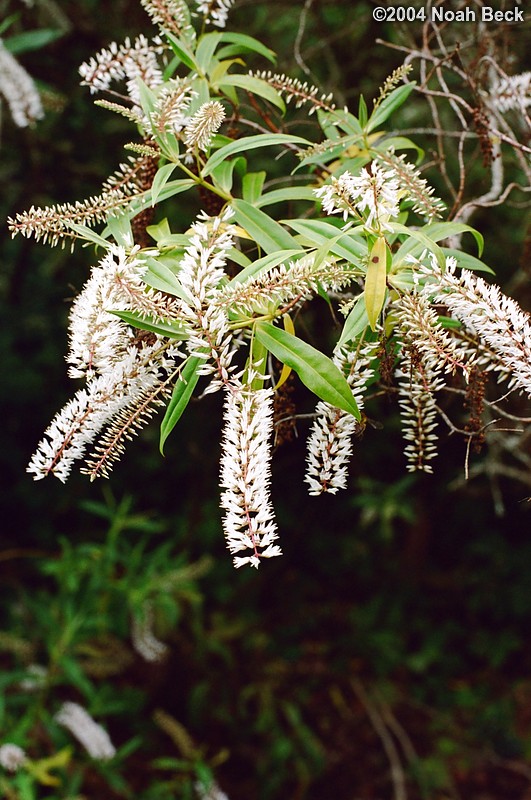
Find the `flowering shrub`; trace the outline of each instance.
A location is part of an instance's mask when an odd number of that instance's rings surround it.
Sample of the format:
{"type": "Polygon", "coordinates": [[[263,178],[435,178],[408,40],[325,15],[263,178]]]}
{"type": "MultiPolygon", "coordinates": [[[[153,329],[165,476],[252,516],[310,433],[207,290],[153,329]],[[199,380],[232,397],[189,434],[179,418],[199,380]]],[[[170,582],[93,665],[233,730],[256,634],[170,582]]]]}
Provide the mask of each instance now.
{"type": "Polygon", "coordinates": [[[51,423],[28,468],[37,480],[51,474],[65,481],[77,460],[90,479],[108,475],[125,444],[161,405],[167,407],[161,426],[161,450],[196,390],[225,393],[220,486],[225,537],[237,567],[281,554],[269,489],[272,434],[287,418],[275,414],[274,398],[282,395],[291,371],[316,395],[317,405],[309,438],[306,481],[312,495],[345,489],[354,436],[364,431],[367,404],[381,393],[397,400],[402,422],[407,470],[431,472],[441,423],[470,442],[481,442],[486,434],[482,414],[487,403],[503,414],[487,393],[503,382],[503,399],[515,392],[531,393],[531,327],[528,313],[474,273],[491,270],[475,256],[447,244],[466,233],[473,235],[481,257],[482,236],[463,222],[443,221],[444,207],[405,152],[422,153],[413,141],[382,128],[415,89],[407,67],[395,69],[369,111],[362,97],[356,115],[308,85],[275,72],[248,71],[243,58],[274,60],[274,53],[250,36],[206,28],[225,26],[229,0],[199,4],[192,16],[184,0],[141,0],[159,30],[157,37],[110,45],[79,69],[91,93],[111,92],[97,104],[129,119],[139,136],[126,147],[133,153],[105,183],[100,194],[81,202],[25,211],[9,221],[11,231],[55,244],[92,243],[101,255],[70,313],[69,375],[86,382],[51,423]],[[313,298],[321,298],[345,317],[330,356],[294,333],[313,298]],[[446,390],[474,400],[474,418],[466,428],[452,422],[440,399],[446,390]],[[316,117],[313,140],[290,132],[285,116],[289,102],[316,117]],[[203,207],[186,230],[175,230],[173,198],[183,195],[203,207]],[[282,152],[285,176],[263,160],[282,152]],[[92,229],[97,222],[106,224],[99,234],[92,229]]]}

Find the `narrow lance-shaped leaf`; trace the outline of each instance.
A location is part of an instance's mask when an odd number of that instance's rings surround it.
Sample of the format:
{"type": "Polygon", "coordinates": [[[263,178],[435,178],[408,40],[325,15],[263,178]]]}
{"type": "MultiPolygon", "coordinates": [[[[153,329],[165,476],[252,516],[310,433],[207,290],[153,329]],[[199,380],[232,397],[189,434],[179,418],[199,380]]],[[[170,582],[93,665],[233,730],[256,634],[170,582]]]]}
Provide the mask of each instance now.
{"type": "MultiPolygon", "coordinates": [[[[281,374],[274,388],[275,392],[277,390],[285,383],[292,371],[291,367],[283,363],[281,374]]],[[[289,314],[285,314],[283,318],[284,328],[289,334],[295,335],[295,328],[292,320],[289,314]]]]}
{"type": "Polygon", "coordinates": [[[255,335],[267,348],[271,353],[283,363],[289,366],[296,372],[303,383],[322,400],[353,415],[356,419],[360,420],[360,413],[349,386],[344,376],[333,362],[321,352],[305,342],[268,322],[257,322],[255,329],[255,335]]]}
{"type": "Polygon", "coordinates": [[[377,238],[370,252],[365,282],[365,290],[364,294],[367,317],[372,330],[374,331],[385,300],[386,292],[386,272],[387,248],[385,237],[381,236],[377,238]]]}
{"type": "Polygon", "coordinates": [[[202,178],[207,177],[217,165],[227,158],[237,153],[245,152],[249,150],[273,145],[294,144],[299,144],[307,146],[311,143],[307,140],[301,137],[293,135],[270,133],[272,134],[258,134],[236,140],[224,146],[215,152],[209,159],[202,172],[202,178]]]}
{"type": "Polygon", "coordinates": [[[279,250],[297,249],[297,242],[281,225],[262,211],[243,200],[236,199],[231,204],[235,213],[235,219],[254,240],[261,247],[268,253],[273,253],[279,250]]]}
{"type": "Polygon", "coordinates": [[[183,324],[178,322],[173,322],[153,321],[136,312],[123,311],[110,309],[109,312],[117,316],[125,322],[133,327],[148,331],[165,337],[177,339],[184,339],[188,338],[188,332],[183,324]]]}
{"type": "Polygon", "coordinates": [[[187,361],[175,386],[164,417],[161,424],[160,435],[160,452],[163,453],[164,445],[168,437],[178,422],[188,403],[199,378],[198,370],[202,360],[197,357],[190,357],[187,361]]]}

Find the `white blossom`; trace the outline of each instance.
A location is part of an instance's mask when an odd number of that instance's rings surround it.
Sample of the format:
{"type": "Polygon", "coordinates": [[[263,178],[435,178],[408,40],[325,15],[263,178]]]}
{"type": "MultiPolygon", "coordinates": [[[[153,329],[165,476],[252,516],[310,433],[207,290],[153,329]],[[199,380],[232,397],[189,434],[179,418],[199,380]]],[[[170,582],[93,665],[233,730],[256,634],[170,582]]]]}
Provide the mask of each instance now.
{"type": "Polygon", "coordinates": [[[345,221],[351,216],[356,216],[364,215],[364,225],[368,230],[380,232],[387,229],[390,218],[396,218],[399,213],[399,201],[406,193],[400,186],[394,170],[383,171],[377,164],[372,164],[370,172],[366,167],[361,170],[359,177],[353,176],[349,171],[345,171],[339,178],[332,177],[332,182],[314,191],[315,195],[321,200],[323,208],[328,214],[342,213],[345,221]]]}
{"type": "Polygon", "coordinates": [[[509,372],[511,376],[511,382],[531,395],[531,316],[519,307],[515,300],[503,294],[497,285],[491,284],[466,269],[461,270],[460,276],[456,274],[456,260],[452,257],[447,257],[445,271],[441,269],[434,257],[430,268],[425,266],[424,270],[427,280],[423,293],[434,302],[444,304],[456,318],[460,320],[467,329],[492,349],[499,358],[501,368],[509,372]]]}
{"type": "Polygon", "coordinates": [[[225,111],[223,105],[218,101],[208,101],[200,106],[198,110],[188,121],[185,128],[184,140],[190,150],[195,147],[201,150],[205,151],[209,148],[213,135],[219,128],[225,118],[225,111]]]}
{"type": "Polygon", "coordinates": [[[4,770],[14,773],[23,765],[26,760],[26,752],[19,746],[12,743],[5,743],[0,746],[0,766],[2,766],[4,770]]]}
{"type": "Polygon", "coordinates": [[[26,127],[38,119],[42,118],[44,114],[40,97],[33,80],[27,72],[18,62],[5,46],[0,37],[0,95],[4,96],[15,124],[20,127],[26,127]]]}
{"type": "Polygon", "coordinates": [[[490,99],[495,107],[503,113],[513,110],[524,112],[527,108],[531,106],[531,71],[527,71],[516,75],[499,78],[495,82],[490,91],[490,99]]]}
{"type": "Polygon", "coordinates": [[[220,486],[223,490],[220,503],[225,512],[223,525],[228,547],[232,555],[247,550],[251,555],[235,556],[234,563],[237,568],[248,563],[257,569],[262,558],[268,558],[282,554],[280,548],[272,543],[277,539],[276,525],[269,493],[273,402],[271,389],[251,390],[250,386],[233,386],[226,388],[222,448],[220,486]]]}
{"type": "Polygon", "coordinates": [[[160,40],[156,39],[151,43],[145,36],[140,34],[132,44],[128,37],[121,46],[112,41],[108,48],[103,49],[88,61],[83,63],[78,70],[83,79],[82,83],[89,86],[91,93],[108,90],[112,82],[125,80],[129,96],[135,105],[140,106],[140,99],[137,78],[141,79],[148,87],[153,88],[163,83],[163,75],[157,60],[157,54],[163,50],[160,40]]]}
{"type": "Polygon", "coordinates": [[[153,347],[147,347],[140,351],[131,347],[122,361],[117,363],[113,370],[92,380],[86,389],[80,390],[53,419],[29,464],[27,471],[34,474],[34,479],[39,480],[53,473],[60,481],[65,482],[75,461],[83,457],[87,447],[92,443],[107,423],[125,407],[146,391],[154,387],[158,381],[158,367],[149,361],[153,351],[153,347]]]}
{"type": "Polygon", "coordinates": [[[221,217],[210,218],[203,212],[192,226],[192,236],[180,265],[179,279],[186,297],[180,304],[180,313],[191,329],[187,345],[190,354],[203,360],[204,364],[199,368],[200,374],[208,375],[215,371],[217,375],[210,385],[209,390],[214,391],[227,381],[232,372],[231,362],[234,355],[234,348],[228,324],[227,312],[214,302],[220,282],[225,275],[226,253],[233,245],[233,227],[226,224],[232,215],[232,209],[227,209],[221,217]]]}
{"type": "Polygon", "coordinates": [[[430,361],[423,361],[414,345],[404,345],[401,352],[401,363],[396,372],[399,383],[399,402],[403,436],[406,441],[405,451],[408,471],[422,471],[428,473],[433,472],[430,462],[437,454],[436,418],[438,414],[434,394],[444,387],[444,382],[430,361]]]}
{"type": "Polygon", "coordinates": [[[155,635],[153,629],[154,617],[152,604],[148,602],[144,604],[141,615],[133,615],[131,627],[131,639],[135,650],[146,661],[151,663],[161,661],[168,652],[168,648],[166,644],[159,640],[155,635]]]}
{"type": "Polygon", "coordinates": [[[94,720],[86,710],[78,704],[73,702],[65,702],[55,716],[55,722],[64,727],[80,742],[91,757],[98,760],[110,760],[116,755],[116,751],[106,730],[94,720]]]}
{"type": "Polygon", "coordinates": [[[206,22],[209,22],[214,25],[221,28],[225,27],[229,12],[235,0],[196,0],[197,8],[197,13],[203,14],[206,22]]]}
{"type": "MultiPolygon", "coordinates": [[[[319,401],[316,407],[316,417],[312,425],[307,444],[307,464],[305,480],[309,487],[309,495],[318,495],[324,492],[336,494],[338,490],[346,488],[348,473],[348,466],[353,450],[353,437],[357,430],[358,422],[352,415],[323,401],[319,401]]],[[[342,347],[335,350],[333,360],[343,373],[347,372],[347,380],[359,409],[363,409],[365,387],[375,372],[371,365],[379,346],[379,342],[370,342],[359,348],[342,347]]]]}

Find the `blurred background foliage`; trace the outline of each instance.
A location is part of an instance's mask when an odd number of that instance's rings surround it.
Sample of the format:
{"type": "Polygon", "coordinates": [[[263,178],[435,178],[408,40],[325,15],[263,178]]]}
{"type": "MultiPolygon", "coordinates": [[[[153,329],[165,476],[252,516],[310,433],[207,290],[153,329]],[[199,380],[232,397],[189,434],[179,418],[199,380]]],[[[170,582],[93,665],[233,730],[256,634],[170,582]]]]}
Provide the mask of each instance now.
{"type": "MultiPolygon", "coordinates": [[[[286,556],[256,572],[235,573],[223,544],[217,493],[220,404],[216,395],[192,404],[159,458],[156,423],[134,442],[109,482],[92,484],[75,474],[65,486],[52,481],[33,483],[24,470],[44,427],[71,391],[63,359],[69,303],[85,281],[92,252],[50,249],[21,238],[9,240],[4,224],[1,243],[2,461],[0,557],[0,739],[24,746],[34,765],[12,777],[0,774],[0,796],[15,800],[38,798],[217,798],[214,779],[231,800],[362,800],[410,799],[521,800],[531,797],[531,650],[529,642],[531,549],[529,489],[502,473],[496,477],[495,496],[488,468],[466,484],[463,480],[464,444],[451,437],[442,445],[435,476],[406,477],[398,423],[389,421],[383,431],[368,427],[357,448],[348,492],[336,497],[308,498],[303,485],[305,425],[299,424],[300,437],[276,449],[272,490],[286,556]],[[63,700],[80,701],[109,731],[119,753],[110,763],[92,761],[52,719],[63,700]],[[169,647],[159,662],[147,662],[132,646],[131,619],[144,613],[149,603],[156,635],[169,647]],[[31,690],[22,687],[34,663],[46,668],[46,677],[31,690]]],[[[79,199],[94,193],[123,158],[122,145],[131,138],[127,122],[96,107],[78,79],[77,66],[111,41],[151,31],[148,19],[137,1],[35,0],[34,4],[0,0],[0,20],[11,22],[2,35],[41,89],[46,114],[33,128],[16,129],[3,105],[0,143],[1,219],[30,206],[79,199]]],[[[401,47],[416,31],[373,22],[370,3],[241,1],[231,14],[234,28],[257,36],[278,53],[278,70],[313,81],[355,109],[360,92],[371,98],[404,55],[375,41],[379,38],[401,47]]],[[[530,309],[526,211],[516,201],[480,213],[471,220],[486,236],[485,261],[494,267],[501,285],[518,287],[521,304],[530,309]]],[[[428,118],[425,99],[417,95],[393,122],[397,129],[424,127],[428,118]]],[[[510,33],[514,72],[524,70],[528,23],[510,33]]],[[[482,192],[489,179],[478,155],[468,164],[471,197],[482,192]]],[[[297,387],[292,394],[300,411],[311,411],[307,395],[297,387]]],[[[430,160],[435,146],[428,136],[422,143],[430,160]]],[[[179,206],[171,227],[178,230],[179,206]]]]}

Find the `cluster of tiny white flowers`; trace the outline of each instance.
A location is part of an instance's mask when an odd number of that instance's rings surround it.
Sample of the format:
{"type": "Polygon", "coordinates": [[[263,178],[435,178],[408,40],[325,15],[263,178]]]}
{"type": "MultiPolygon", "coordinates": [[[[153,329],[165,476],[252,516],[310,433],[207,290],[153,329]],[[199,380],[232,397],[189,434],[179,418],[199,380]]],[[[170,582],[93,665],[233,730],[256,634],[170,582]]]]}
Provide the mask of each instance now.
{"type": "Polygon", "coordinates": [[[511,373],[511,383],[531,395],[531,316],[521,309],[515,300],[503,294],[497,285],[487,283],[480,277],[465,269],[461,270],[460,276],[456,274],[456,260],[450,256],[446,261],[446,269],[442,271],[434,257],[430,268],[423,269],[428,279],[422,292],[433,302],[444,304],[459,321],[498,355],[502,368],[511,373]]]}
{"type": "Polygon", "coordinates": [[[231,283],[224,289],[220,290],[216,303],[240,312],[249,314],[263,313],[267,310],[295,300],[305,301],[322,287],[325,291],[338,291],[352,280],[352,270],[336,263],[335,259],[326,259],[320,266],[314,267],[315,256],[306,256],[300,259],[266,270],[239,283],[231,283]]]}
{"type": "Polygon", "coordinates": [[[184,141],[190,150],[196,147],[200,150],[206,151],[209,147],[213,136],[217,131],[225,118],[225,111],[223,105],[218,101],[209,101],[201,105],[198,110],[188,121],[185,126],[184,141]]]}
{"type": "Polygon", "coordinates": [[[513,110],[519,111],[523,111],[531,106],[531,71],[527,71],[516,75],[500,78],[492,87],[490,91],[490,98],[497,109],[503,113],[513,110]]]}
{"type": "Polygon", "coordinates": [[[239,568],[247,563],[258,569],[261,559],[281,555],[281,548],[272,543],[277,539],[276,525],[269,494],[270,472],[270,443],[273,424],[273,391],[269,389],[252,390],[245,386],[229,385],[226,390],[223,431],[220,485],[222,489],[221,506],[225,512],[223,526],[229,550],[233,554],[246,550],[252,550],[251,556],[235,556],[234,565],[239,568]]]}
{"type": "Polygon", "coordinates": [[[12,743],[5,743],[0,746],[0,765],[5,770],[12,773],[17,771],[23,765],[26,760],[26,752],[19,746],[12,743]]]}
{"type": "Polygon", "coordinates": [[[168,654],[168,646],[155,636],[153,629],[154,618],[152,605],[149,602],[144,604],[141,616],[133,614],[131,626],[131,640],[134,648],[139,655],[146,661],[152,663],[160,661],[168,654]]]}
{"type": "Polygon", "coordinates": [[[438,413],[434,394],[444,387],[444,382],[437,369],[434,369],[429,360],[423,361],[419,358],[412,357],[412,345],[402,347],[400,367],[395,371],[399,382],[399,402],[403,436],[407,443],[404,450],[407,460],[407,471],[421,471],[432,474],[433,470],[429,463],[437,454],[436,418],[438,413]]]}
{"type": "Polygon", "coordinates": [[[283,95],[287,103],[294,99],[296,109],[306,103],[310,103],[311,107],[308,115],[312,115],[318,108],[322,108],[328,111],[333,111],[335,106],[332,93],[328,94],[321,93],[318,87],[288,76],[282,73],[273,73],[269,70],[265,71],[249,72],[250,75],[265,81],[283,95]]]}
{"type": "MultiPolygon", "coordinates": [[[[358,422],[353,416],[320,400],[316,407],[316,417],[312,425],[307,444],[307,463],[305,481],[309,487],[308,491],[310,495],[319,495],[325,492],[336,495],[337,490],[347,488],[348,466],[353,450],[353,437],[357,430],[358,422]]],[[[375,375],[371,364],[379,347],[379,342],[369,342],[357,349],[351,350],[348,346],[335,349],[333,360],[344,374],[348,369],[347,380],[360,411],[364,404],[364,394],[368,381],[375,375]]]]}
{"type": "Polygon", "coordinates": [[[402,189],[412,203],[412,211],[431,219],[440,216],[446,205],[438,198],[434,196],[434,190],[420,174],[413,164],[407,161],[405,154],[397,157],[393,152],[379,153],[377,159],[393,170],[402,189]]]}
{"type": "Polygon", "coordinates": [[[124,408],[148,390],[156,386],[158,382],[158,367],[150,362],[155,347],[146,347],[139,351],[132,346],[121,361],[116,364],[113,369],[91,380],[86,389],[80,390],[52,420],[28,466],[27,471],[33,473],[35,481],[52,474],[65,483],[75,461],[83,457],[87,447],[92,443],[107,423],[124,408]]]}
{"type": "Polygon", "coordinates": [[[203,14],[206,22],[221,28],[225,27],[229,12],[233,5],[234,0],[196,0],[198,14],[203,14]]]}
{"type": "Polygon", "coordinates": [[[103,49],[88,61],[83,63],[78,70],[83,79],[82,84],[89,86],[91,93],[108,90],[113,81],[125,80],[129,96],[135,105],[140,105],[139,91],[136,79],[140,78],[148,87],[153,88],[163,83],[163,75],[157,60],[157,55],[163,49],[159,40],[155,39],[152,44],[144,35],[140,35],[132,44],[128,37],[123,44],[118,45],[113,41],[108,48],[103,49]]]}
{"type": "Polygon", "coordinates": [[[94,720],[84,708],[75,702],[64,702],[55,716],[55,721],[60,725],[66,728],[82,745],[91,757],[98,760],[110,760],[116,755],[116,751],[106,730],[94,720]]]}
{"type": "Polygon", "coordinates": [[[26,127],[44,115],[40,96],[31,77],[27,72],[18,62],[5,46],[0,37],[0,95],[4,96],[15,124],[20,127],[26,127]]]}
{"type": "Polygon", "coordinates": [[[315,195],[321,200],[323,208],[328,214],[342,213],[345,221],[357,211],[359,215],[368,212],[363,225],[370,230],[380,231],[388,229],[389,218],[396,218],[399,213],[399,200],[405,193],[400,187],[394,171],[390,170],[383,171],[378,165],[372,165],[370,173],[366,167],[361,170],[359,177],[353,176],[349,171],[345,171],[339,178],[332,177],[332,182],[314,191],[315,195]]]}
{"type": "Polygon", "coordinates": [[[163,30],[176,34],[178,36],[184,32],[191,29],[188,17],[188,9],[184,0],[140,0],[142,5],[154,23],[158,24],[163,30]]]}
{"type": "Polygon", "coordinates": [[[437,314],[430,304],[426,296],[416,292],[412,292],[399,297],[393,305],[392,309],[397,318],[403,339],[409,343],[413,343],[425,362],[429,362],[435,371],[455,374],[457,369],[461,370],[468,382],[471,369],[475,362],[475,351],[466,343],[449,335],[440,324],[437,314]]]}
{"type": "Polygon", "coordinates": [[[192,235],[181,262],[179,278],[188,300],[182,300],[180,307],[181,316],[190,325],[190,334],[186,344],[191,355],[201,358],[205,362],[200,369],[200,374],[207,375],[217,371],[217,379],[213,380],[209,387],[209,391],[214,391],[229,379],[234,352],[227,314],[224,310],[215,304],[218,285],[225,274],[224,269],[227,251],[233,246],[233,226],[226,224],[233,212],[228,208],[221,217],[210,218],[203,212],[192,226],[192,235]]]}
{"type": "Polygon", "coordinates": [[[173,78],[165,83],[158,92],[154,110],[151,114],[149,122],[154,133],[160,133],[164,131],[180,132],[187,122],[187,114],[191,100],[194,95],[189,79],[173,78]]]}
{"type": "Polygon", "coordinates": [[[137,262],[129,260],[123,247],[112,246],[98,266],[92,270],[91,276],[73,303],[70,314],[70,347],[66,362],[70,364],[69,373],[71,378],[87,377],[88,379],[113,369],[117,362],[122,359],[131,343],[132,331],[116,317],[109,314],[109,310],[117,307],[115,278],[134,272],[137,262]]]}

